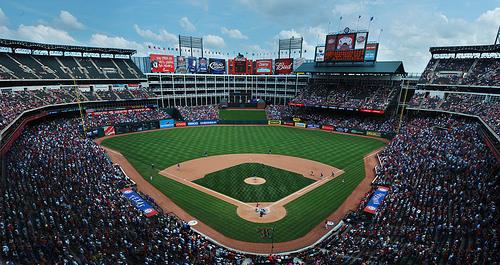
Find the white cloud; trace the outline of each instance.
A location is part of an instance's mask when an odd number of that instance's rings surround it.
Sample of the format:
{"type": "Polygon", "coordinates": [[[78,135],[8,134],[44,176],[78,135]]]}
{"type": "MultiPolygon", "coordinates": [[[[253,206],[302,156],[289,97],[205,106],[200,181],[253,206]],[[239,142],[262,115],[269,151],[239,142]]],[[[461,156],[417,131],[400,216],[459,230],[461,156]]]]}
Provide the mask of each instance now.
{"type": "Polygon", "coordinates": [[[68,28],[73,29],[81,30],[85,28],[85,27],[82,23],[78,21],[78,19],[69,12],[65,10],[61,10],[59,15],[57,19],[55,20],[63,26],[68,28]]]}
{"type": "Polygon", "coordinates": [[[0,25],[4,25],[7,21],[7,17],[1,8],[0,9],[0,25]]]}
{"type": "Polygon", "coordinates": [[[204,45],[208,46],[206,47],[219,48],[223,47],[226,45],[224,39],[221,37],[216,35],[212,35],[211,34],[203,36],[203,39],[204,45]]]}
{"type": "MultiPolygon", "coordinates": [[[[425,12],[422,10],[411,10],[399,13],[393,20],[389,27],[382,33],[378,60],[402,60],[407,71],[412,72],[422,72],[430,58],[429,47],[442,46],[472,45],[491,44],[495,38],[500,17],[500,7],[487,11],[481,14],[474,20],[470,21],[460,18],[456,18],[450,17],[438,12],[425,12]]],[[[379,29],[373,29],[372,34],[378,37],[379,29]]]]}
{"type": "Polygon", "coordinates": [[[70,36],[68,32],[48,26],[42,25],[28,26],[21,24],[18,28],[16,32],[12,32],[13,36],[20,39],[32,41],[45,43],[66,44],[73,44],[77,43],[75,39],[71,36],[70,36]]]}
{"type": "Polygon", "coordinates": [[[248,36],[245,35],[241,33],[241,31],[237,29],[229,29],[225,27],[222,27],[221,30],[222,33],[227,35],[231,38],[236,39],[248,39],[248,36]]]}
{"type": "Polygon", "coordinates": [[[193,32],[196,31],[196,27],[191,23],[187,17],[182,17],[179,21],[180,26],[185,30],[189,32],[193,32]]]}
{"type": "Polygon", "coordinates": [[[134,26],[134,30],[135,30],[137,34],[146,39],[157,41],[167,42],[171,44],[177,42],[178,40],[177,36],[163,29],[162,29],[157,33],[154,32],[148,29],[144,29],[140,28],[136,23],[134,26]]]}
{"type": "Polygon", "coordinates": [[[109,48],[115,48],[132,49],[137,51],[137,56],[147,56],[151,52],[146,48],[149,46],[159,46],[148,42],[144,43],[140,43],[133,41],[131,41],[123,37],[119,36],[109,36],[101,33],[97,33],[92,35],[89,41],[89,44],[95,46],[109,48]]]}
{"type": "Polygon", "coordinates": [[[500,7],[498,7],[492,10],[489,10],[480,15],[477,20],[480,23],[484,23],[493,25],[498,26],[498,24],[500,21],[500,7]]]}

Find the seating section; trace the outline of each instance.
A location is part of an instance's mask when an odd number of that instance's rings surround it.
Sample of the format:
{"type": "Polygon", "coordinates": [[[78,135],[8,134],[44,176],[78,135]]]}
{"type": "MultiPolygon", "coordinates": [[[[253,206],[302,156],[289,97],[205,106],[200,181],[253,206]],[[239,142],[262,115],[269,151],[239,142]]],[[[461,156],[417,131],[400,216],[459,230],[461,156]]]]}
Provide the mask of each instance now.
{"type": "Polygon", "coordinates": [[[448,111],[480,116],[492,129],[496,134],[500,135],[500,95],[494,94],[484,94],[462,93],[446,93],[444,97],[430,96],[424,91],[417,91],[410,101],[408,106],[415,108],[448,111]]]}
{"type": "Polygon", "coordinates": [[[32,55],[24,54],[0,53],[0,79],[39,79],[43,80],[60,79],[144,79],[144,76],[137,66],[129,59],[98,58],[84,57],[32,55]]]}
{"type": "Polygon", "coordinates": [[[85,122],[86,126],[92,128],[104,126],[108,126],[121,124],[128,123],[134,123],[148,121],[153,121],[172,118],[167,112],[163,110],[153,109],[146,108],[148,109],[135,109],[121,110],[109,112],[98,112],[90,113],[85,116],[85,122]]]}
{"type": "Polygon", "coordinates": [[[344,85],[323,83],[312,83],[300,92],[298,96],[291,101],[295,103],[310,105],[319,105],[350,109],[361,109],[384,110],[397,93],[398,89],[398,85],[371,85],[361,86],[342,84],[344,85]]]}
{"type": "Polygon", "coordinates": [[[0,92],[0,130],[4,129],[7,125],[15,119],[18,115],[27,110],[47,105],[68,103],[75,102],[108,100],[127,99],[145,99],[154,97],[154,93],[145,89],[139,88],[127,88],[129,89],[111,90],[98,90],[97,92],[85,91],[80,91],[79,89],[78,100],[77,97],[76,90],[62,89],[47,89],[7,92],[0,92]]]}
{"type": "Polygon", "coordinates": [[[185,121],[191,121],[212,120],[218,120],[219,118],[219,109],[217,105],[208,105],[204,106],[178,106],[177,109],[185,121]]]}
{"type": "Polygon", "coordinates": [[[430,84],[453,85],[489,86],[500,86],[500,58],[463,58],[437,59],[433,58],[429,62],[421,77],[419,83],[430,84]]]}
{"type": "Polygon", "coordinates": [[[213,244],[192,230],[188,224],[165,212],[149,197],[139,192],[160,214],[147,218],[122,196],[119,190],[132,184],[117,166],[113,165],[103,150],[90,139],[83,138],[77,119],[61,119],[27,127],[5,158],[7,176],[0,183],[0,189],[5,193],[0,198],[0,244],[2,248],[0,259],[8,264],[298,264],[356,264],[496,264],[498,251],[498,211],[495,204],[499,199],[497,176],[494,171],[495,159],[483,140],[477,123],[446,115],[441,117],[417,117],[405,119],[401,132],[395,136],[380,155],[381,164],[376,168],[376,179],[372,190],[364,195],[358,208],[345,216],[342,228],[315,247],[301,252],[284,256],[256,256],[238,253],[213,244]],[[376,216],[363,211],[378,184],[389,187],[388,194],[378,207],[376,216]]]}

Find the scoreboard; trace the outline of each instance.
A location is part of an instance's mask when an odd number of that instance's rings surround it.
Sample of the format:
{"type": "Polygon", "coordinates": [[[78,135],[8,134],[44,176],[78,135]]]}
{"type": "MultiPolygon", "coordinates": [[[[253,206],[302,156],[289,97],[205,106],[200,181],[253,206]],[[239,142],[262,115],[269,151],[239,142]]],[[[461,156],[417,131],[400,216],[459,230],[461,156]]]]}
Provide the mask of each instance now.
{"type": "Polygon", "coordinates": [[[345,28],[342,33],[335,34],[331,34],[326,36],[326,41],[324,51],[324,62],[363,62],[365,59],[365,51],[367,43],[368,37],[368,32],[364,31],[360,32],[351,32],[350,28],[345,28]]]}

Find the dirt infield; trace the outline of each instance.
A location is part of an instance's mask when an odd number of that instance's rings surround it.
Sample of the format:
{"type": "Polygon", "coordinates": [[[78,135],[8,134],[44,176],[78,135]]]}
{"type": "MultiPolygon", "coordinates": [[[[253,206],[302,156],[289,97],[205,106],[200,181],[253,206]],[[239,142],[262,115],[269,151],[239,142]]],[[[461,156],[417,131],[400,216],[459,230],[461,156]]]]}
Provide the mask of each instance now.
{"type": "MultiPolygon", "coordinates": [[[[113,162],[119,164],[130,178],[136,182],[138,190],[152,197],[165,212],[176,214],[181,220],[190,221],[196,219],[174,203],[164,194],[158,190],[142,177],[132,165],[119,152],[103,147],[107,152],[113,162]]],[[[336,211],[329,215],[327,220],[338,222],[348,212],[357,208],[361,199],[371,188],[370,184],[375,176],[374,167],[379,163],[376,154],[384,148],[380,148],[364,157],[365,167],[365,177],[361,182],[336,211]]],[[[198,220],[198,223],[193,228],[223,245],[242,251],[265,254],[270,252],[271,244],[267,243],[253,243],[236,240],[225,236],[202,222],[198,220]]],[[[323,223],[319,223],[308,233],[302,237],[291,241],[278,243],[274,243],[274,252],[277,253],[291,251],[311,245],[328,232],[329,230],[325,229],[323,223]]],[[[388,143],[387,140],[373,137],[366,137],[377,139],[388,143]]],[[[101,138],[95,141],[99,144],[105,138],[101,138]]],[[[268,206],[264,202],[263,207],[268,206]]]]}
{"type": "MultiPolygon", "coordinates": [[[[269,223],[277,221],[285,217],[286,213],[284,205],[296,199],[310,191],[326,183],[332,179],[341,175],[344,171],[328,165],[319,162],[301,158],[283,155],[269,154],[228,154],[224,155],[210,156],[191,160],[183,162],[160,171],[160,174],[211,195],[236,206],[238,216],[248,221],[259,223],[269,223]],[[275,202],[266,203],[258,207],[249,203],[245,203],[220,193],[197,184],[192,181],[202,178],[206,175],[224,169],[244,163],[259,163],[300,174],[316,181],[312,184],[305,187],[275,202]],[[263,215],[259,215],[260,208],[265,208],[266,213],[263,215]]],[[[250,176],[249,181],[255,181],[250,176]]]]}

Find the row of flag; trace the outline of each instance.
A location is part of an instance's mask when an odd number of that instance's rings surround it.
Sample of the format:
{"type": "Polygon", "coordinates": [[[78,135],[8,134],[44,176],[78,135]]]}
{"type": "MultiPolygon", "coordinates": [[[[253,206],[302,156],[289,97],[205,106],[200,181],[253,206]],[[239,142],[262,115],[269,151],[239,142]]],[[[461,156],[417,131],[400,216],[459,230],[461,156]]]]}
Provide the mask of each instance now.
{"type": "MultiPolygon", "coordinates": [[[[157,51],[161,51],[168,52],[166,51],[175,52],[179,52],[179,48],[169,47],[162,47],[150,45],[148,45],[148,49],[157,51]]],[[[211,55],[225,55],[229,56],[231,54],[236,55],[241,52],[239,52],[233,51],[232,53],[228,52],[218,51],[204,50],[204,54],[211,55]]],[[[257,52],[259,53],[251,52],[244,52],[243,54],[247,55],[256,56],[269,56],[276,55],[279,53],[277,52],[257,52]]],[[[182,48],[181,51],[183,52],[190,53],[192,49],[188,48],[182,48]]],[[[282,56],[283,55],[287,55],[289,51],[281,51],[282,56]]],[[[300,54],[300,51],[296,50],[295,50],[291,53],[296,54],[300,54]]],[[[193,52],[200,52],[200,49],[193,49],[193,52]]],[[[303,53],[307,53],[307,50],[303,50],[303,53]]]]}

